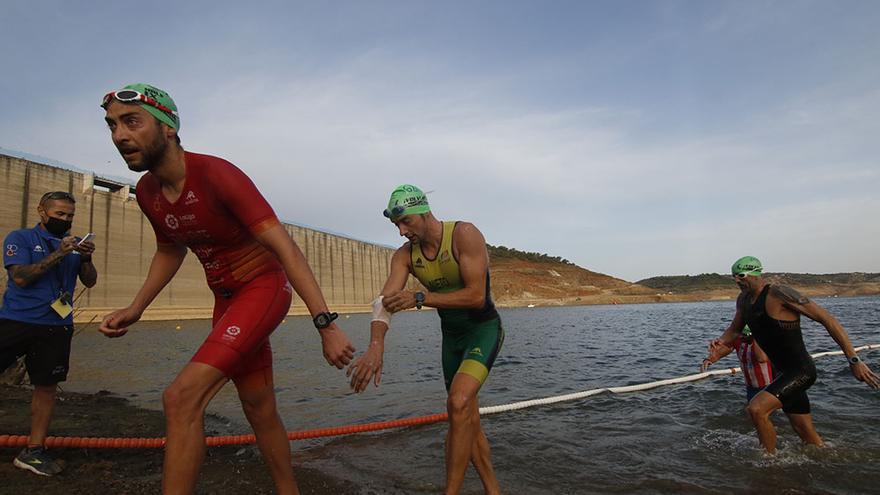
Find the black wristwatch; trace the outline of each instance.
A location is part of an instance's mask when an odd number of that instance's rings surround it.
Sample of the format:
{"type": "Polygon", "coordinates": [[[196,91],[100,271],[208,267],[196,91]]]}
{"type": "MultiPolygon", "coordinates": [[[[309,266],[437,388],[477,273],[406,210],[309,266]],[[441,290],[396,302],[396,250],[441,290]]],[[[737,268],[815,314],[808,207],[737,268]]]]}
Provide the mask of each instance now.
{"type": "Polygon", "coordinates": [[[425,295],[423,292],[419,291],[414,293],[416,304],[416,309],[420,310],[422,307],[424,303],[425,299],[425,295]]]}
{"type": "Polygon", "coordinates": [[[334,312],[323,312],[314,316],[313,320],[315,327],[319,330],[324,329],[330,326],[333,321],[338,318],[338,313],[334,312]]]}
{"type": "Polygon", "coordinates": [[[847,359],[850,365],[855,365],[863,361],[857,356],[859,355],[855,355],[847,359]]]}

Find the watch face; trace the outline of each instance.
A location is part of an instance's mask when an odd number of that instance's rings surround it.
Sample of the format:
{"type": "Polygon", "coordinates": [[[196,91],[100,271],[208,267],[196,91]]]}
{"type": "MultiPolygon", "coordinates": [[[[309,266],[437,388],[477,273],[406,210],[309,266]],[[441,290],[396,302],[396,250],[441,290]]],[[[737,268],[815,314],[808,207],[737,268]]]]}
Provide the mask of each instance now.
{"type": "Polygon", "coordinates": [[[335,320],[338,315],[337,313],[330,313],[324,312],[320,313],[314,317],[313,321],[315,325],[318,329],[323,329],[329,326],[333,320],[335,320]]]}

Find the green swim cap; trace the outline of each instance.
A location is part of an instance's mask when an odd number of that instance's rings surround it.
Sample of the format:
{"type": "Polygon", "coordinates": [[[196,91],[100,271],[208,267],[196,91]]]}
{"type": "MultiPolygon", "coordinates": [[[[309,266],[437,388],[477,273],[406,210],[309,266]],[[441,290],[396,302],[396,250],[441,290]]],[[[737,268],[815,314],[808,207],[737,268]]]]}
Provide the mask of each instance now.
{"type": "Polygon", "coordinates": [[[393,191],[389,200],[388,207],[383,212],[384,216],[394,221],[404,215],[430,213],[430,208],[425,193],[420,189],[413,185],[405,184],[399,186],[393,191]]]}
{"type": "Polygon", "coordinates": [[[741,333],[745,337],[751,337],[752,333],[751,330],[748,325],[745,325],[741,333]]]}
{"type": "Polygon", "coordinates": [[[174,101],[167,92],[151,85],[140,83],[126,85],[122,90],[108,93],[102,105],[105,109],[111,98],[114,98],[121,102],[138,104],[161,122],[175,129],[180,129],[180,123],[177,106],[174,101]],[[163,107],[167,108],[170,112],[161,109],[149,103],[136,98],[128,98],[134,94],[126,94],[124,90],[131,90],[154,100],[163,107]]]}
{"type": "Polygon", "coordinates": [[[742,274],[746,275],[757,276],[761,275],[763,268],[760,260],[752,256],[746,256],[737,260],[732,266],[731,270],[733,275],[738,275],[742,274]]]}

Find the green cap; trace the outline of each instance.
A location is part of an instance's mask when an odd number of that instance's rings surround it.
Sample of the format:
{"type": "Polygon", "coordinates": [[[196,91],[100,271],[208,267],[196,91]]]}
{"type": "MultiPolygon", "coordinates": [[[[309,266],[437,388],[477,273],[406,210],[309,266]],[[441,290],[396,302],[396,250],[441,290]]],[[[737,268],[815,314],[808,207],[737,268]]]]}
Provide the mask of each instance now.
{"type": "MultiPolygon", "coordinates": [[[[153,99],[162,106],[174,112],[172,113],[167,112],[148,103],[136,100],[131,102],[139,105],[161,122],[175,129],[179,130],[180,124],[177,106],[174,101],[167,92],[148,84],[142,83],[128,84],[121,90],[109,93],[105,98],[102,107],[106,108],[111,96],[126,90],[131,90],[153,99]]],[[[118,101],[129,102],[129,100],[123,100],[117,96],[118,101]]]]}
{"type": "Polygon", "coordinates": [[[405,184],[397,187],[392,193],[389,200],[387,209],[383,211],[384,216],[394,221],[404,215],[430,213],[430,208],[425,193],[420,189],[413,185],[405,184]]]}
{"type": "Polygon", "coordinates": [[[750,256],[746,256],[737,260],[732,266],[731,270],[733,275],[739,275],[741,274],[755,276],[760,276],[763,269],[761,262],[756,257],[750,256]]]}
{"type": "Polygon", "coordinates": [[[751,337],[752,333],[751,330],[748,325],[745,325],[741,333],[745,337],[751,337]]]}

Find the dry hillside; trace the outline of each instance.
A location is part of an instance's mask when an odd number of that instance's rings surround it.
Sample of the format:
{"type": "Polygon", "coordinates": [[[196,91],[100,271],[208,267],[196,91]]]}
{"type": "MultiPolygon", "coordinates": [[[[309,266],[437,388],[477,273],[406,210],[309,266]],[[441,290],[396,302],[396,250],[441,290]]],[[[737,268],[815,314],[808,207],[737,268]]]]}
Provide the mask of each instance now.
{"type": "MultiPolygon", "coordinates": [[[[687,276],[656,277],[633,283],[582,268],[561,258],[489,246],[492,293],[496,304],[501,307],[564,305],[664,302],[734,299],[740,291],[728,276],[711,274],[687,276]]],[[[791,285],[810,297],[831,296],[880,295],[880,274],[843,274],[821,275],[781,273],[765,276],[770,282],[791,285]]]]}

